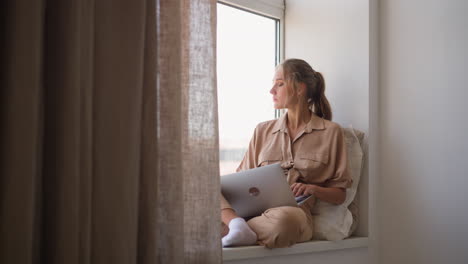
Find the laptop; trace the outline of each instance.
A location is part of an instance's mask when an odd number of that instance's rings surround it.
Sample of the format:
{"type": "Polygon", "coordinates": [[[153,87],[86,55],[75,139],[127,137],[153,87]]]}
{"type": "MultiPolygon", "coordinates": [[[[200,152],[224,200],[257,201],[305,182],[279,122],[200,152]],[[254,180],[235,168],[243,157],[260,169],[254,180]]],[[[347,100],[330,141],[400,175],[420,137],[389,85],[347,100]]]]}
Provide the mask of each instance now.
{"type": "Polygon", "coordinates": [[[239,216],[246,218],[260,215],[266,210],[270,208],[282,206],[292,206],[297,207],[297,202],[286,180],[283,170],[279,164],[273,164],[221,176],[221,192],[239,216]]]}

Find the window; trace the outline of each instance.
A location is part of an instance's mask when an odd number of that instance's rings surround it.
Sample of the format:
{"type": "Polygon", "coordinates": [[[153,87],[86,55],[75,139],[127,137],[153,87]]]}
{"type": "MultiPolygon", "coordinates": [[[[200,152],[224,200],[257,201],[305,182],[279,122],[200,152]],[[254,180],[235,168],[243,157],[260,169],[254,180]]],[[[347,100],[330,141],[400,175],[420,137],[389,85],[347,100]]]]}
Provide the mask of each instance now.
{"type": "Polygon", "coordinates": [[[223,4],[218,4],[217,33],[217,61],[218,83],[218,101],[220,148],[220,174],[222,175],[235,172],[247,148],[255,127],[260,122],[275,119],[275,111],[273,107],[272,99],[269,93],[271,87],[274,70],[279,58],[279,20],[261,15],[223,4]]]}

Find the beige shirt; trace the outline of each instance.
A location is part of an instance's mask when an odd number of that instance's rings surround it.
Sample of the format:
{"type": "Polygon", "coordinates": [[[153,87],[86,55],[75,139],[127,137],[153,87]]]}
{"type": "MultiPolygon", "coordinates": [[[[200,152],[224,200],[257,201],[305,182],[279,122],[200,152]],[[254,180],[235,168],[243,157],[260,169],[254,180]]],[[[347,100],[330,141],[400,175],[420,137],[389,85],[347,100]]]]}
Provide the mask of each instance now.
{"type": "MultiPolygon", "coordinates": [[[[278,119],[264,122],[257,125],[247,151],[237,170],[240,171],[275,163],[280,163],[285,172],[287,180],[290,185],[296,182],[301,182],[309,184],[315,184],[324,187],[334,187],[347,188],[351,186],[352,182],[348,168],[348,163],[346,147],[343,133],[341,127],[337,124],[314,115],[306,125],[303,131],[298,134],[294,140],[290,140],[286,123],[287,119],[287,113],[278,119]]],[[[221,208],[230,208],[229,204],[222,198],[221,208]]],[[[310,199],[309,206],[311,209],[316,199],[310,199]]]]}

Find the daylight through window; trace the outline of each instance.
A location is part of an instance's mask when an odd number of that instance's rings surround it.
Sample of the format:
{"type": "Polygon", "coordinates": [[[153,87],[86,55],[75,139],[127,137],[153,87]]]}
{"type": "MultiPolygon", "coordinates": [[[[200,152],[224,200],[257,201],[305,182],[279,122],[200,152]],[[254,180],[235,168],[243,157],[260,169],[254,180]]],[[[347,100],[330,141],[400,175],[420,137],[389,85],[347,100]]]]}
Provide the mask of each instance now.
{"type": "Polygon", "coordinates": [[[259,15],[222,4],[218,4],[217,31],[217,62],[218,84],[219,131],[220,139],[220,174],[222,175],[234,172],[242,159],[253,133],[255,126],[260,122],[275,119],[275,112],[269,91],[271,87],[274,71],[278,56],[278,20],[259,15]]]}

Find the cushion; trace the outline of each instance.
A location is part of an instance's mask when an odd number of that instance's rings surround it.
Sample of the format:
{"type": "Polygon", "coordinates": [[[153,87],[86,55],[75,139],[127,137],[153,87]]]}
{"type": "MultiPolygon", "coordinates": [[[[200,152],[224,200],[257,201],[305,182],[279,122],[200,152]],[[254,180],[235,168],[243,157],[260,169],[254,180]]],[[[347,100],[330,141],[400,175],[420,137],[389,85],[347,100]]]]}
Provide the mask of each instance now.
{"type": "Polygon", "coordinates": [[[312,212],[314,216],[314,232],[313,239],[337,241],[348,237],[355,228],[357,219],[357,208],[351,204],[355,199],[360,178],[364,155],[362,145],[364,135],[365,134],[351,127],[349,128],[343,128],[347,148],[349,163],[349,167],[353,183],[351,187],[346,190],[346,200],[340,205],[336,205],[319,200],[317,200],[312,212]],[[352,212],[347,208],[349,207],[356,209],[352,212]]]}

